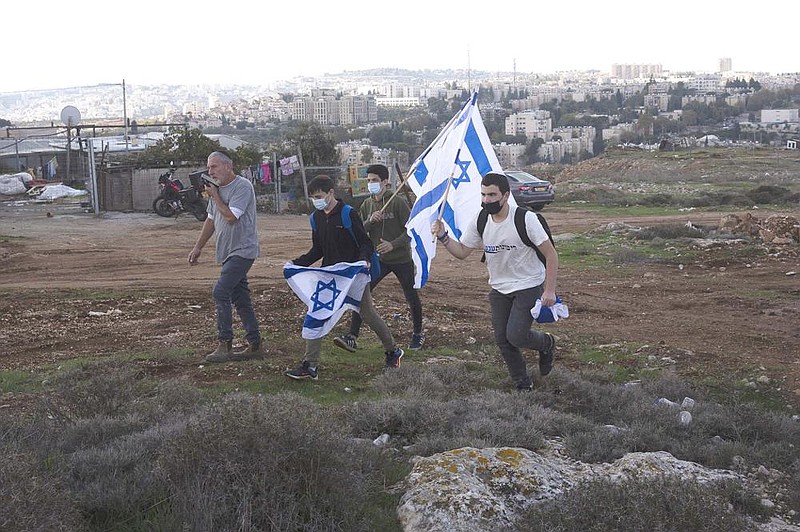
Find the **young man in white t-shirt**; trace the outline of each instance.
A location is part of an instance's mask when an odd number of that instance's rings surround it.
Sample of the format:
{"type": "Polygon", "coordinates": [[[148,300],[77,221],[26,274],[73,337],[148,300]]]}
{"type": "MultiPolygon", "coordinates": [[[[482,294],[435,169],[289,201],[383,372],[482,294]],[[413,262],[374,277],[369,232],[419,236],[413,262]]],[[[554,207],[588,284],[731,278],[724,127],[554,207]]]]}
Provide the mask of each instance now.
{"type": "Polygon", "coordinates": [[[482,208],[489,214],[482,238],[478,231],[477,216],[464,227],[460,242],[450,236],[441,221],[434,221],[431,231],[454,257],[464,259],[475,249],[484,249],[491,288],[489,295],[495,341],[505,361],[511,378],[519,390],[531,390],[532,384],[520,347],[539,351],[539,373],[544,376],[551,372],[556,341],[552,335],[531,329],[533,319],[530,312],[539,297],[545,307],[556,303],[556,285],[558,266],[558,255],[536,215],[530,213],[525,216],[527,234],[545,258],[546,265],[539,260],[535,250],[522,241],[514,223],[514,214],[517,207],[509,205],[510,188],[506,175],[490,172],[483,177],[481,185],[482,208]]]}

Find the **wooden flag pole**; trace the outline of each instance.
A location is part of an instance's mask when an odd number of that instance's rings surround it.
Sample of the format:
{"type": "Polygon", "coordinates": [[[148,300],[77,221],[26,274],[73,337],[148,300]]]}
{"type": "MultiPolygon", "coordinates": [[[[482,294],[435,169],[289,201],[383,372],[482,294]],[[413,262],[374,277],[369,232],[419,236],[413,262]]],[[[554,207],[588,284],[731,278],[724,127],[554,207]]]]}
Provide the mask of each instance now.
{"type": "MultiPolygon", "coordinates": [[[[391,201],[401,190],[405,186],[409,176],[405,176],[407,177],[401,182],[388,200],[384,204],[378,212],[383,212],[391,201]]],[[[399,173],[399,166],[396,162],[396,169],[399,173]]],[[[402,175],[401,173],[398,175],[402,175]]]]}

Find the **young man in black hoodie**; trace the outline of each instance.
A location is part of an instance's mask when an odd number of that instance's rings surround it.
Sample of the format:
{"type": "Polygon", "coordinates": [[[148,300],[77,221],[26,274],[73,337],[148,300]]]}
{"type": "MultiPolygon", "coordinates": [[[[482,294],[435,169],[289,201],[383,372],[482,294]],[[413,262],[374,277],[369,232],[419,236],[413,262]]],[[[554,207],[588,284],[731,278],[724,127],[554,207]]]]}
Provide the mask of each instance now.
{"type": "MultiPolygon", "coordinates": [[[[344,262],[356,262],[364,259],[368,264],[372,261],[373,245],[356,210],[350,210],[350,222],[352,233],[343,224],[342,217],[343,201],[336,198],[332,179],[328,176],[319,175],[308,184],[308,194],[314,204],[315,210],[312,214],[313,219],[312,246],[308,252],[292,261],[295,265],[307,267],[322,259],[322,267],[344,262]]],[[[360,312],[363,319],[378,336],[385,350],[385,368],[396,368],[400,366],[400,360],[404,353],[396,344],[390,330],[374,309],[369,285],[366,285],[360,304],[360,312]]],[[[300,365],[295,369],[286,370],[285,375],[294,379],[317,379],[322,338],[306,340],[306,352],[300,365]]]]}
{"type": "MultiPolygon", "coordinates": [[[[389,273],[393,273],[399,282],[410,311],[413,328],[409,349],[420,350],[423,344],[422,323],[422,306],[418,291],[414,286],[415,269],[410,250],[410,239],[406,232],[405,226],[410,214],[409,204],[403,196],[390,194],[389,185],[389,170],[385,165],[375,164],[367,167],[367,177],[370,196],[364,200],[359,210],[366,230],[380,256],[380,275],[370,281],[370,288],[374,289],[389,273]]],[[[352,313],[350,328],[348,334],[334,338],[334,345],[355,353],[362,320],[357,313],[352,313]]]]}

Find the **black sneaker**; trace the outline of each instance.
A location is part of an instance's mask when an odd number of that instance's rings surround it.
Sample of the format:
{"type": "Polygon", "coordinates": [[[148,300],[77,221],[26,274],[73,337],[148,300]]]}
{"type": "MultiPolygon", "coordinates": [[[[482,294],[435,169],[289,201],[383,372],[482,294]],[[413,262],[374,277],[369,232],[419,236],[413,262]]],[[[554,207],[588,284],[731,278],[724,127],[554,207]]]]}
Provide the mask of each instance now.
{"type": "Polygon", "coordinates": [[[318,380],[318,375],[317,368],[311,368],[308,361],[303,361],[299,367],[295,369],[285,371],[285,375],[296,380],[309,379],[314,380],[318,380]]]}
{"type": "Polygon", "coordinates": [[[419,350],[423,347],[424,337],[422,333],[413,333],[411,341],[409,345],[409,349],[414,350],[419,350]]]}
{"type": "Polygon", "coordinates": [[[549,342],[549,346],[543,350],[539,351],[539,369],[541,377],[549,374],[552,369],[556,345],[555,337],[548,333],[545,334],[549,342]]]}
{"type": "Polygon", "coordinates": [[[533,388],[532,384],[525,385],[521,384],[516,386],[517,391],[522,392],[529,392],[533,390],[533,388]]]}
{"type": "Polygon", "coordinates": [[[349,334],[341,336],[334,338],[333,342],[336,346],[344,349],[350,352],[355,352],[357,349],[357,343],[356,338],[349,334]]]}
{"type": "Polygon", "coordinates": [[[400,347],[396,347],[391,351],[386,351],[385,356],[385,368],[400,368],[400,359],[404,356],[404,352],[400,347]]]}

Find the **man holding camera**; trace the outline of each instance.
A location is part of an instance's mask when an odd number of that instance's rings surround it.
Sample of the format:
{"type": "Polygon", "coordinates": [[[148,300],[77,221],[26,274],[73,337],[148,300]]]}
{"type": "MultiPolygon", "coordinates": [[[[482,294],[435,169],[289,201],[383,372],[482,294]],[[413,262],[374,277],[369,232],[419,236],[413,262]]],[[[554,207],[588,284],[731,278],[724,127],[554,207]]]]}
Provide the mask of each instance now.
{"type": "Polygon", "coordinates": [[[205,191],[209,194],[208,215],[194,247],[189,253],[188,260],[190,265],[197,264],[202,248],[216,232],[216,260],[221,266],[220,276],[212,291],[216,307],[218,338],[219,343],[216,350],[206,356],[205,362],[216,363],[264,357],[259,326],[252,304],[247,275],[260,251],[257,233],[255,192],[252,183],[234,172],[232,159],[224,151],[215,151],[209,155],[207,162],[209,175],[216,184],[206,182],[205,191]],[[233,351],[233,307],[235,307],[246,333],[247,347],[233,351]]]}

